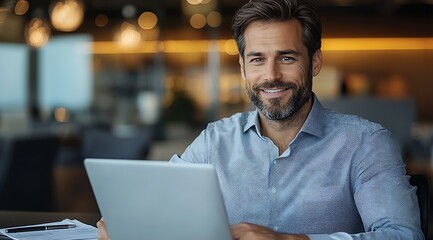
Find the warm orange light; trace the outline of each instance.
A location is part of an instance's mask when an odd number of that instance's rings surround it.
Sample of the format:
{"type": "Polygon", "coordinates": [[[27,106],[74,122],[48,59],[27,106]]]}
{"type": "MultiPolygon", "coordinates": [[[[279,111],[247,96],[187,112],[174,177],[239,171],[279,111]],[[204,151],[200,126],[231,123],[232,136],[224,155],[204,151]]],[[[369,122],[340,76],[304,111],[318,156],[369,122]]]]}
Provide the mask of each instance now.
{"type": "Polygon", "coordinates": [[[51,31],[47,23],[43,20],[39,18],[33,18],[30,22],[26,29],[26,42],[31,46],[35,48],[39,48],[43,46],[47,43],[50,38],[51,35],[51,31]]]}
{"type": "Polygon", "coordinates": [[[207,24],[212,27],[219,27],[221,25],[222,21],[222,16],[219,12],[215,11],[213,11],[209,13],[206,18],[207,20],[207,24]]]}
{"type": "Polygon", "coordinates": [[[53,2],[51,13],[50,11],[51,22],[54,28],[61,31],[69,32],[74,31],[82,24],[84,16],[84,5],[81,0],[60,0],[62,1],[53,2]]]}
{"type": "Polygon", "coordinates": [[[132,47],[126,48],[116,42],[104,41],[100,41],[102,42],[94,42],[93,45],[93,53],[96,54],[131,54],[142,53],[140,54],[147,53],[155,53],[164,49],[164,46],[162,42],[154,41],[147,41],[139,43],[139,44],[132,47]]]}
{"type": "Polygon", "coordinates": [[[190,19],[190,24],[193,28],[198,29],[199,29],[203,28],[206,24],[207,19],[206,18],[203,14],[197,13],[195,14],[193,14],[190,19]]]}
{"type": "Polygon", "coordinates": [[[103,27],[107,25],[109,21],[109,19],[107,15],[103,14],[100,14],[96,16],[95,21],[95,25],[99,27],[103,27]]]}
{"type": "Polygon", "coordinates": [[[59,122],[67,122],[69,119],[69,114],[66,108],[60,107],[58,108],[56,108],[54,112],[54,116],[56,121],[59,122]]]}
{"type": "MultiPolygon", "coordinates": [[[[322,51],[356,51],[391,50],[433,50],[433,38],[343,38],[325,38],[323,41],[322,51]]],[[[115,47],[115,42],[93,42],[94,54],[148,53],[164,52],[165,53],[205,53],[209,52],[210,40],[168,40],[166,41],[145,41],[132,51],[126,51],[123,49],[115,47]]],[[[223,39],[218,41],[220,51],[232,55],[238,55],[236,43],[233,39],[223,39]]]]}
{"type": "Polygon", "coordinates": [[[236,43],[234,39],[228,39],[230,40],[226,40],[224,44],[224,49],[227,54],[232,55],[237,55],[238,53],[238,51],[236,43]]]}
{"type": "Polygon", "coordinates": [[[7,15],[8,15],[10,10],[8,8],[4,7],[0,7],[0,24],[2,24],[6,21],[7,15]]]}
{"type": "Polygon", "coordinates": [[[141,28],[146,30],[153,29],[156,25],[158,21],[158,19],[156,15],[152,12],[144,12],[139,16],[138,21],[138,23],[141,28]]]}
{"type": "Polygon", "coordinates": [[[197,5],[202,3],[204,1],[200,0],[187,0],[188,3],[192,5],[197,5]]]}
{"type": "Polygon", "coordinates": [[[19,15],[23,15],[26,14],[29,8],[29,4],[27,0],[19,0],[15,5],[15,14],[19,15]]]}
{"type": "Polygon", "coordinates": [[[134,25],[127,22],[123,22],[117,36],[118,43],[123,47],[134,47],[138,45],[140,43],[141,39],[141,35],[140,33],[134,25]]]}
{"type": "Polygon", "coordinates": [[[322,44],[322,50],[327,51],[331,51],[370,50],[424,50],[433,49],[433,38],[331,38],[327,39],[323,39],[322,44]]]}

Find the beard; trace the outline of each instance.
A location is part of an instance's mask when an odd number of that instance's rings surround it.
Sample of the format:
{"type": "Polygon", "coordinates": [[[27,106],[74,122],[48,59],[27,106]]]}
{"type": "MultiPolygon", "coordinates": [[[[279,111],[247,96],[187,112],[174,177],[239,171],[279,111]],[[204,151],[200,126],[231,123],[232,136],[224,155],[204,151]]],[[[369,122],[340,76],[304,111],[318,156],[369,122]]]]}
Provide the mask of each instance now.
{"type": "Polygon", "coordinates": [[[312,80],[311,71],[309,71],[306,85],[299,86],[293,83],[285,83],[281,81],[277,80],[278,81],[265,82],[261,84],[253,86],[252,90],[248,85],[246,82],[246,91],[248,96],[257,109],[269,120],[275,120],[279,121],[284,120],[289,120],[294,118],[302,107],[308,100],[312,94],[312,80]],[[260,97],[260,88],[284,88],[292,91],[292,96],[285,102],[283,102],[282,97],[269,99],[269,103],[265,103],[260,97]]]}

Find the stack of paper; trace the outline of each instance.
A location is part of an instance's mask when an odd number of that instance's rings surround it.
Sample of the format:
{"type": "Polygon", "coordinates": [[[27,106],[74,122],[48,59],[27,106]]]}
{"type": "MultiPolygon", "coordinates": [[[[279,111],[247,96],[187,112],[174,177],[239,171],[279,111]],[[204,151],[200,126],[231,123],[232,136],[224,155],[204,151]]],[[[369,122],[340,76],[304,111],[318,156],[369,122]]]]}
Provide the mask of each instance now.
{"type": "Polygon", "coordinates": [[[19,228],[27,227],[31,227],[29,232],[25,230],[16,232],[12,231],[13,228],[8,228],[0,229],[0,233],[12,239],[19,240],[84,240],[97,239],[98,232],[96,228],[90,225],[85,224],[77,220],[64,219],[63,221],[41,224],[25,226],[20,226],[19,228]],[[73,227],[62,229],[54,229],[60,225],[69,225],[73,227]],[[38,227],[40,226],[47,230],[36,230],[32,227],[38,227]]]}

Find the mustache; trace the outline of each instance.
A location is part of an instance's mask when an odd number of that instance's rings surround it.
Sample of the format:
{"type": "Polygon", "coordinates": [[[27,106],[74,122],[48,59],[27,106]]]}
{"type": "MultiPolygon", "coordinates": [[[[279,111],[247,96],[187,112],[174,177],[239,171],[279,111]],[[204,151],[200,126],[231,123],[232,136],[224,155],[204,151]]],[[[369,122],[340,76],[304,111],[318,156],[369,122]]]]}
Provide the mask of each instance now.
{"type": "Polygon", "coordinates": [[[293,89],[297,89],[297,85],[291,82],[287,83],[285,83],[281,81],[268,81],[260,84],[254,85],[253,88],[254,91],[259,91],[260,89],[267,88],[278,88],[293,89]]]}

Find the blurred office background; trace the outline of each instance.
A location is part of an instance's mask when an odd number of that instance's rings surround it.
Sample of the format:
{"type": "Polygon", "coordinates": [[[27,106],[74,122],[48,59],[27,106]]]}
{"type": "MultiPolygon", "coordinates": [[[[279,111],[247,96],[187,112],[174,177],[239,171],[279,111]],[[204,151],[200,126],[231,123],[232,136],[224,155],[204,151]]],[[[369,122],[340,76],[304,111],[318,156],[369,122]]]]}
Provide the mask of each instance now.
{"type": "MultiPolygon", "coordinates": [[[[167,160],[174,154],[179,154],[210,121],[252,108],[244,92],[244,83],[240,76],[236,46],[231,37],[231,20],[236,9],[247,1],[233,0],[122,0],[114,1],[92,0],[0,0],[0,209],[47,211],[98,211],[82,165],[84,157],[93,157],[167,160]]],[[[433,0],[315,0],[322,10],[324,34],[323,45],[324,64],[322,72],[314,81],[314,90],[325,105],[341,111],[359,114],[390,129],[400,146],[410,172],[431,173],[433,129],[433,0]]]]}

